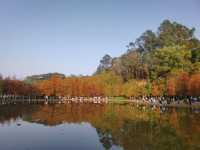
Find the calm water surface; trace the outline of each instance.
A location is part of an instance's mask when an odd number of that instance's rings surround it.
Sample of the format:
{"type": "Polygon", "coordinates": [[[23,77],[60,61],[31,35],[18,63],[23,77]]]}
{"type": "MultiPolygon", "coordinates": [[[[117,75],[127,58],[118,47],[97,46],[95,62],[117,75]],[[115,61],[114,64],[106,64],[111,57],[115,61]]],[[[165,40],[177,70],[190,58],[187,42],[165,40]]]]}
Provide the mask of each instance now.
{"type": "Polygon", "coordinates": [[[106,149],[117,150],[174,150],[182,150],[186,149],[196,150],[200,149],[200,114],[198,109],[178,109],[172,108],[160,113],[160,109],[153,110],[150,108],[135,107],[127,104],[126,105],[112,104],[105,105],[83,104],[68,104],[64,105],[22,105],[0,106],[0,150],[102,150],[106,149]]]}

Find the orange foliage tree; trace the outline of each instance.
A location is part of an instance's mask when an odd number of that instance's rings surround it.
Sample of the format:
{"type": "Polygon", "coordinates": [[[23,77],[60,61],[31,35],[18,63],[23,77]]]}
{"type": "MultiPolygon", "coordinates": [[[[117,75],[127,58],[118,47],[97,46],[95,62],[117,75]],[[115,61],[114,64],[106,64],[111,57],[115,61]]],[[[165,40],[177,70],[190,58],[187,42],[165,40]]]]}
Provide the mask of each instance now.
{"type": "Polygon", "coordinates": [[[182,96],[187,96],[188,94],[188,90],[189,76],[187,72],[183,72],[179,74],[177,80],[176,84],[177,86],[176,91],[177,95],[182,96]]]}
{"type": "Polygon", "coordinates": [[[189,84],[188,91],[189,95],[194,96],[200,96],[200,73],[195,73],[197,74],[192,75],[190,79],[189,84]]]}
{"type": "Polygon", "coordinates": [[[77,96],[100,96],[104,95],[103,92],[103,88],[101,82],[96,78],[98,77],[68,77],[64,79],[61,78],[57,76],[53,76],[48,80],[44,80],[37,82],[37,84],[36,85],[43,95],[62,96],[74,97],[77,96]]]}
{"type": "Polygon", "coordinates": [[[167,81],[166,89],[168,97],[169,96],[175,96],[176,94],[176,79],[174,78],[169,78],[167,81]]]}
{"type": "Polygon", "coordinates": [[[22,81],[15,79],[7,78],[4,80],[2,80],[3,86],[2,94],[11,95],[38,95],[39,93],[39,92],[35,86],[33,85],[27,84],[22,81]]]}
{"type": "Polygon", "coordinates": [[[164,80],[157,80],[159,81],[154,81],[152,84],[152,94],[151,92],[152,96],[163,96],[165,94],[165,90],[166,88],[164,82],[164,80]]]}

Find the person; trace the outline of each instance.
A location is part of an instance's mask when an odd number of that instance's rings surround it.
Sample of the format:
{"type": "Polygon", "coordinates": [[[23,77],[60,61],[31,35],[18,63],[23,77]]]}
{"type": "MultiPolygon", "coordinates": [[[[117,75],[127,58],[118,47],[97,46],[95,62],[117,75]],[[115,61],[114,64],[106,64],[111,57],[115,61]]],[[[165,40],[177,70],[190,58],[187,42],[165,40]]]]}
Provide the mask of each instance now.
{"type": "Polygon", "coordinates": [[[45,98],[45,101],[48,101],[48,96],[46,94],[45,98]]]}
{"type": "Polygon", "coordinates": [[[192,105],[191,98],[191,97],[188,98],[189,104],[190,105],[192,105]]]}

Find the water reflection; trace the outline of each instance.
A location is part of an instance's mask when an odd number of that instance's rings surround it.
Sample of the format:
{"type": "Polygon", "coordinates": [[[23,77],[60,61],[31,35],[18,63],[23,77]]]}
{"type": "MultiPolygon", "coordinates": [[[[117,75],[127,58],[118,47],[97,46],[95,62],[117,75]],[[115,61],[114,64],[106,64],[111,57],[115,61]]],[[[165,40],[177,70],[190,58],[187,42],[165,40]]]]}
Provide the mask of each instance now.
{"type": "Polygon", "coordinates": [[[176,108],[161,110],[157,108],[153,110],[151,108],[135,107],[127,104],[127,105],[112,104],[106,105],[84,104],[68,104],[66,105],[24,105],[0,106],[0,139],[4,138],[4,142],[0,141],[0,145],[4,147],[5,150],[11,148],[6,143],[9,141],[15,141],[13,145],[16,149],[42,149],[55,149],[123,149],[127,150],[140,149],[149,149],[147,150],[164,149],[169,150],[174,149],[178,150],[189,149],[200,149],[200,117],[198,109],[184,109],[176,108]],[[13,139],[13,134],[21,136],[16,144],[16,139],[13,139]],[[27,140],[28,137],[32,141],[36,140],[35,144],[31,144],[27,140]],[[24,145],[24,141],[27,141],[26,148],[19,145],[24,145]],[[20,126],[16,125],[20,122],[20,126]],[[16,132],[20,130],[20,133],[16,132]]]}

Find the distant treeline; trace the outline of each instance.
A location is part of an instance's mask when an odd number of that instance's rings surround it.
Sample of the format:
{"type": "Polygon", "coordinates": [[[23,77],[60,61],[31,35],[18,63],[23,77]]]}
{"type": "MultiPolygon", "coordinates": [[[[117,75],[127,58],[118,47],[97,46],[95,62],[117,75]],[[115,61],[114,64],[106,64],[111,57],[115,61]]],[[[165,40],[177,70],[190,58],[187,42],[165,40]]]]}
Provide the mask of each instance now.
{"type": "Polygon", "coordinates": [[[169,96],[200,96],[200,41],[194,36],[195,28],[191,29],[176,22],[172,22],[168,20],[164,20],[160,25],[157,31],[155,32],[148,30],[141,35],[136,41],[128,43],[127,52],[119,57],[113,58],[106,54],[101,60],[96,72],[91,76],[74,76],[66,77],[61,74],[51,74],[44,77],[48,78],[42,78],[39,76],[29,77],[23,81],[15,80],[17,79],[1,78],[0,81],[0,93],[3,94],[30,95],[45,95],[68,96],[126,96],[126,97],[147,95],[145,96],[160,96],[164,95],[169,96]]]}

